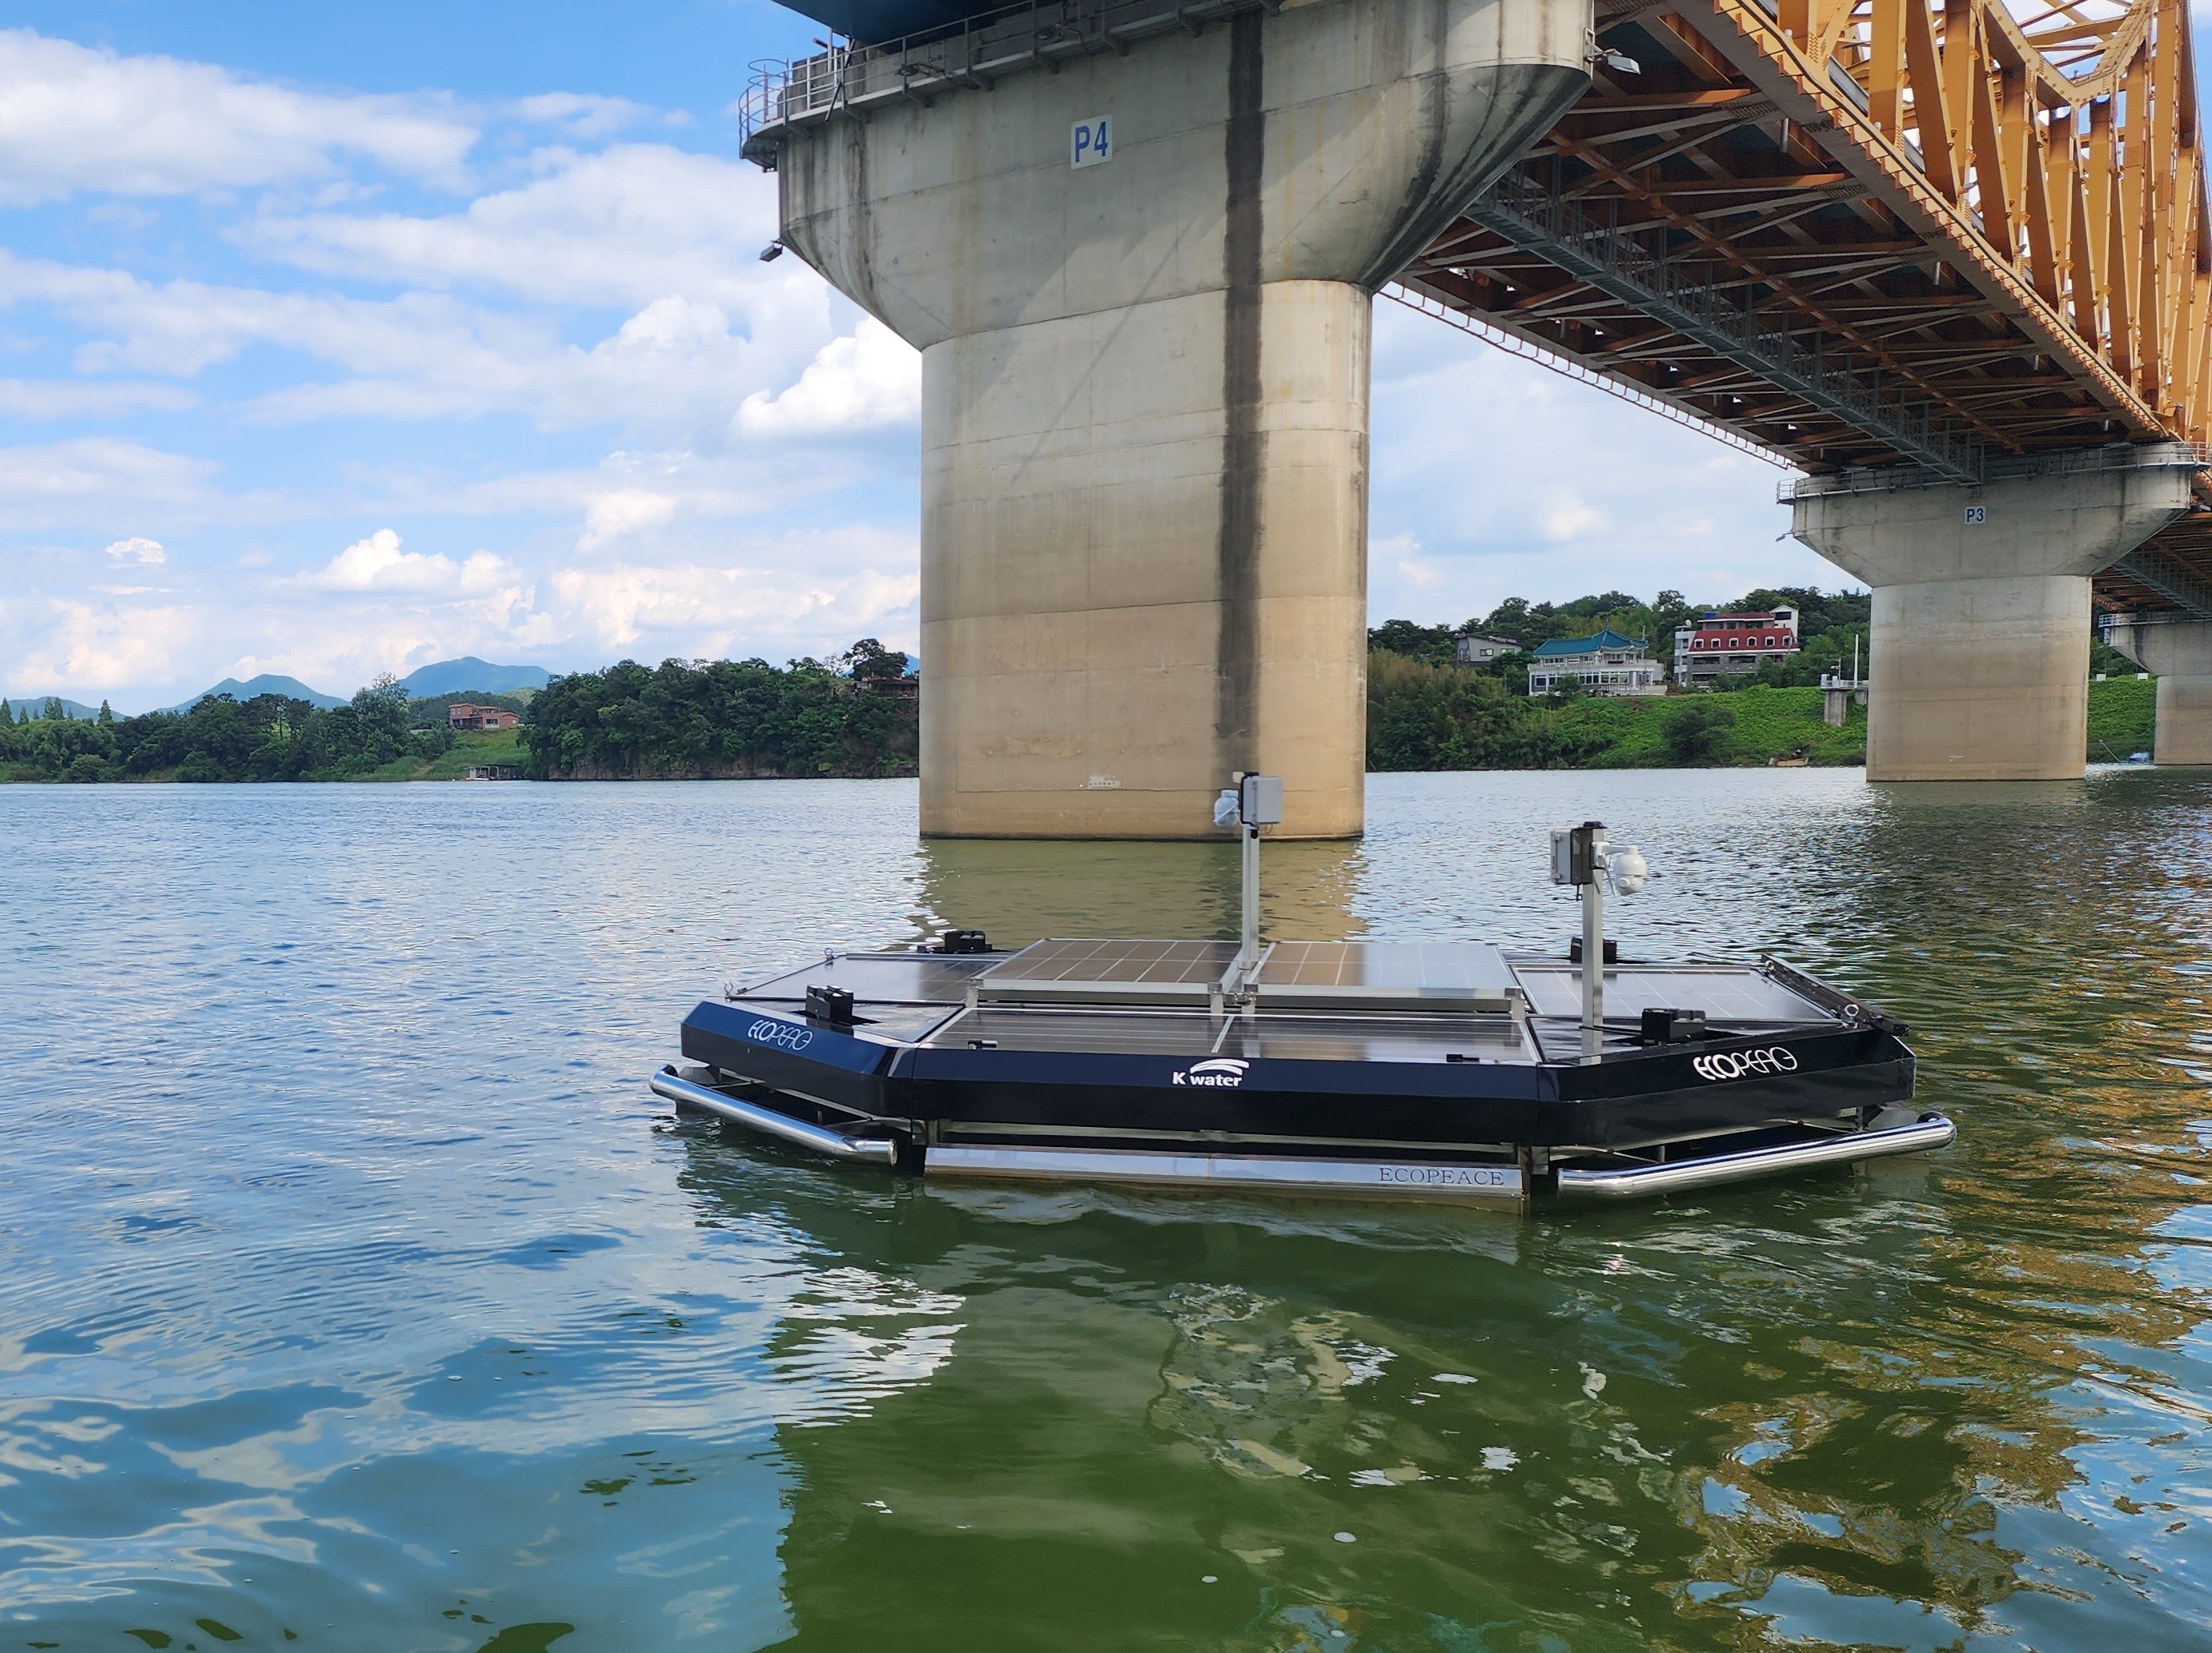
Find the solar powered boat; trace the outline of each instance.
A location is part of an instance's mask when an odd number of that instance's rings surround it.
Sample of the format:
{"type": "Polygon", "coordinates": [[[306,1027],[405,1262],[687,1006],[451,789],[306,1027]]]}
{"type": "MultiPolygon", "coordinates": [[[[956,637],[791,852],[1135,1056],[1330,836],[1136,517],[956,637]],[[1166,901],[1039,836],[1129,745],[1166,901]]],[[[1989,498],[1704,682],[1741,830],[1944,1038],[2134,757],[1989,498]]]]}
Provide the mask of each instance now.
{"type": "Polygon", "coordinates": [[[1583,890],[1585,933],[1566,957],[1510,953],[1484,942],[1259,941],[1256,830],[1280,805],[1247,783],[1230,814],[1246,846],[1246,932],[1240,941],[1049,939],[1012,951],[957,930],[925,950],[842,952],[699,1005],[682,1024],[682,1056],[651,1080],[662,1097],[812,1152],[926,1176],[1180,1186],[1310,1195],[1459,1200],[1522,1206],[1543,1200],[1620,1200],[1939,1148],[1954,1139],[1949,1120],[1913,1108],[1914,1060],[1899,1022],[1782,963],[1641,964],[1618,960],[1602,938],[1602,890],[1640,885],[1643,858],[1592,823],[1555,834],[1554,877],[1583,890]]]}

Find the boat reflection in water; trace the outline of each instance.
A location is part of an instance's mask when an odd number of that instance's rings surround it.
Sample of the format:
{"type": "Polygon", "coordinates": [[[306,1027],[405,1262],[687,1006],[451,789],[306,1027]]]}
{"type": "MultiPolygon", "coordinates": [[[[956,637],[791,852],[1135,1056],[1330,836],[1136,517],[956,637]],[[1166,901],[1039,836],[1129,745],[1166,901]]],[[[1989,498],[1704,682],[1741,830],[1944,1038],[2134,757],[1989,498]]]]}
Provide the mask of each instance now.
{"type": "Polygon", "coordinates": [[[1965,1625],[2016,1589],[2018,1552],[1996,1528],[1995,1505],[2049,1508],[2077,1478],[2063,1454],[2084,1437],[2018,1373],[1996,1393],[1944,1380],[2011,1358],[2004,1346],[1972,1357],[1949,1330],[1897,1312],[1926,1263],[1926,1210],[1913,1191],[1826,1193],[1741,1207],[1528,1228],[1446,1207],[1302,1209],[1270,1200],[884,1184],[722,1139],[712,1123],[686,1122],[684,1185],[705,1223],[768,1223],[803,1239],[816,1279],[866,1279],[868,1289],[832,1293],[771,1338],[764,1364],[793,1390],[778,1442],[792,1486],[781,1555],[796,1647],[1127,1644],[1151,1630],[1200,1646],[1297,1646],[1474,1647],[1484,1626],[1548,1621],[1561,1601],[1656,1634],[1683,1608],[1725,1623],[1741,1602],[1796,1596],[1799,1613],[1965,1625]],[[2057,1453],[2007,1449],[1990,1425],[2007,1430],[2057,1453]]]}

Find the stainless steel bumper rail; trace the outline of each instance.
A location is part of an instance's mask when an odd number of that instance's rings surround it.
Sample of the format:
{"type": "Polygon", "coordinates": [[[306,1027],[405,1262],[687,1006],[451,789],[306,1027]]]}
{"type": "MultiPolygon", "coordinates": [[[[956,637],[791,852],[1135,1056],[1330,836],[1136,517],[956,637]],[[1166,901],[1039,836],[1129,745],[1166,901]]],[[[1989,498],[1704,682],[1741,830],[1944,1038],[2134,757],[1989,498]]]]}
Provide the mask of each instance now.
{"type": "Polygon", "coordinates": [[[833,1158],[889,1165],[896,1163],[899,1144],[888,1139],[856,1139],[790,1117],[772,1109],[737,1099],[685,1079],[665,1068],[651,1075],[651,1089],[658,1095],[680,1106],[690,1107],[833,1158]]]}
{"type": "Polygon", "coordinates": [[[1931,1113],[1906,1126],[1847,1133],[1827,1140],[1770,1147],[1674,1163],[1595,1170],[1561,1170],[1559,1174],[1559,1193],[1564,1199],[1626,1200],[1711,1188],[1812,1168],[1932,1150],[1948,1146],[1955,1138],[1955,1127],[1947,1117],[1931,1113]]]}

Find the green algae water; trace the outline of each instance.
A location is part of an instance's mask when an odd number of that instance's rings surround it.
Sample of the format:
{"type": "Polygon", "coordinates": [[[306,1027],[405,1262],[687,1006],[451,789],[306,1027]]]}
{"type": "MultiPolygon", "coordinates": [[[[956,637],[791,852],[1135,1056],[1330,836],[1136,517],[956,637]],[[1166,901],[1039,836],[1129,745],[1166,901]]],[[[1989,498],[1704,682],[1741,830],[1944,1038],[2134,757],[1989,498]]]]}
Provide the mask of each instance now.
{"type": "Polygon", "coordinates": [[[1540,1215],[1077,1190],[942,1189],[803,1159],[669,1114],[644,1088],[691,1002],[830,945],[904,941],[956,924],[1015,941],[1050,933],[1227,934],[1236,900],[1232,847],[917,843],[912,783],[0,790],[0,1649],[647,1650],[662,1648],[1398,1650],[2200,1648],[2212,1639],[2212,774],[2106,771],[2078,786],[1868,789],[1853,772],[1802,771],[1378,776],[1364,844],[1272,848],[1267,922],[1278,935],[1459,938],[1563,947],[1575,912],[1546,879],[1546,827],[1597,817],[1652,857],[1651,889],[1613,913],[1634,954],[1741,957],[1770,947],[1911,1022],[1923,1101],[1958,1120],[1960,1143],[1942,1156],[1650,1206],[1540,1215]]]}

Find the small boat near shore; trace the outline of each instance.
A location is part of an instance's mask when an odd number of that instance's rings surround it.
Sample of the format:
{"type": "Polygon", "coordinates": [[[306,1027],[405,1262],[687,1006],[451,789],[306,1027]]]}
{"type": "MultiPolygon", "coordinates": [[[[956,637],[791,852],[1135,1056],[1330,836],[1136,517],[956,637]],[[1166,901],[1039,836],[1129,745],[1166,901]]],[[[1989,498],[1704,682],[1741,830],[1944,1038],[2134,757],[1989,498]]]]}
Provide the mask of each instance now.
{"type": "Polygon", "coordinates": [[[1916,1065],[1900,1023],[1773,957],[1752,964],[1630,963],[1602,939],[1602,890],[1640,888],[1644,860],[1593,823],[1554,832],[1553,878],[1582,893],[1584,931],[1562,957],[1507,951],[1485,942],[1260,941],[1257,921],[1258,827],[1280,817],[1279,787],[1251,776],[1223,811],[1245,843],[1245,921],[1241,941],[1048,939],[1017,950],[994,950],[980,933],[955,931],[925,950],[842,952],[699,1005],[682,1024],[681,1055],[650,1081],[663,1098],[815,1154],[929,1177],[1135,1184],[1319,1196],[1468,1200],[1522,1208],[1549,1200],[1609,1201],[1673,1194],[1940,1147],[1954,1139],[1949,1120],[1912,1107],[1916,1065]]]}

